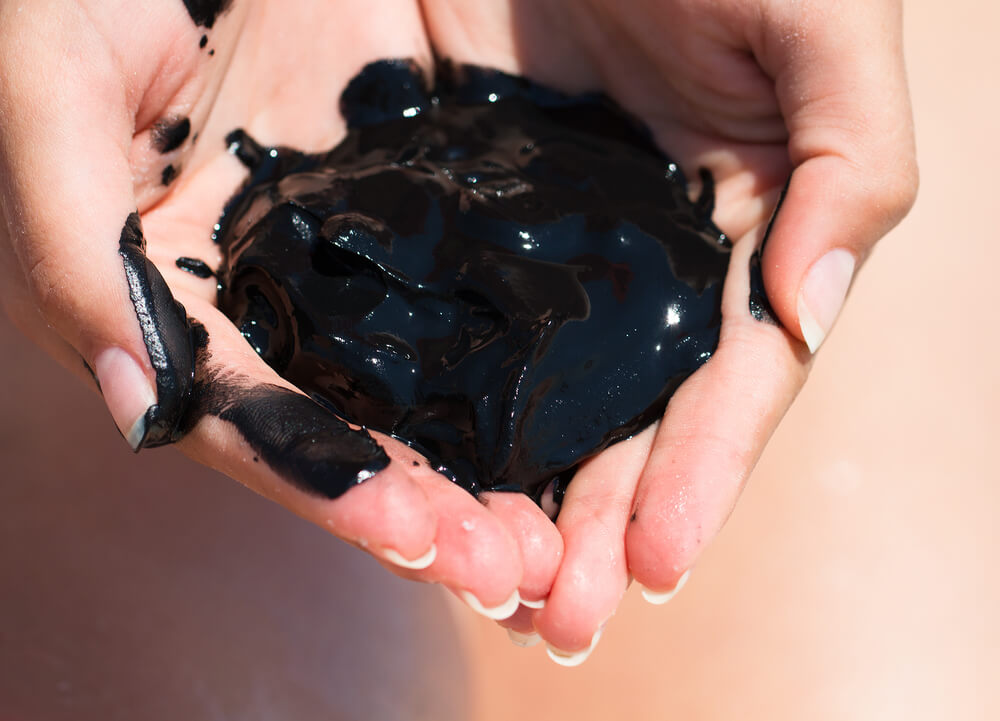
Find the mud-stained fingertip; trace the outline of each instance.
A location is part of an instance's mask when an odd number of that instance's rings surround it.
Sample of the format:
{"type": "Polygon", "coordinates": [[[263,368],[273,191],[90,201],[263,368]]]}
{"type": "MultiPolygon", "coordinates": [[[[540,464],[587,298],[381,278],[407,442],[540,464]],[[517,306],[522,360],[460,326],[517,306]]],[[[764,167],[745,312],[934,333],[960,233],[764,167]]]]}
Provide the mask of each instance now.
{"type": "Polygon", "coordinates": [[[307,396],[278,385],[258,382],[248,378],[225,375],[217,371],[199,369],[199,378],[194,391],[193,408],[188,423],[204,415],[211,415],[232,424],[244,440],[273,471],[300,490],[330,500],[338,498],[351,489],[373,478],[390,465],[390,459],[383,449],[366,430],[356,430],[307,396]]]}

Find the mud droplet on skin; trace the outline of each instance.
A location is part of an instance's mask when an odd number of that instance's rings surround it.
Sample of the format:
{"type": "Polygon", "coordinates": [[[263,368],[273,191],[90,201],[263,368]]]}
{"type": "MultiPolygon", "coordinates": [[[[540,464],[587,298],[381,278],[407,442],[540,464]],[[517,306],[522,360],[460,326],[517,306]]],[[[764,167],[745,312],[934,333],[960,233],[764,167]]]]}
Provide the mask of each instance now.
{"type": "Polygon", "coordinates": [[[189,117],[176,117],[160,118],[154,125],[152,129],[152,144],[159,153],[164,154],[171,152],[180,147],[190,134],[191,126],[189,117]]]}

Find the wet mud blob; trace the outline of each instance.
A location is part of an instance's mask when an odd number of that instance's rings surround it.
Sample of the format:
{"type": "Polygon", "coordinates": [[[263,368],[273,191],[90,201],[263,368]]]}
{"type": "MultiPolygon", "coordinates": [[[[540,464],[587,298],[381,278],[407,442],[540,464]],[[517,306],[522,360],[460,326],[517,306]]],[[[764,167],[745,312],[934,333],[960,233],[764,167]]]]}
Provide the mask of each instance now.
{"type": "Polygon", "coordinates": [[[223,248],[219,304],[269,365],[342,418],[401,439],[426,455],[430,462],[474,494],[485,489],[523,491],[538,500],[550,481],[564,487],[580,462],[658,419],[677,386],[711,356],[718,342],[722,286],[730,256],[729,242],[711,220],[713,187],[707,174],[701,199],[691,202],[680,168],[656,148],[645,129],[602,95],[567,96],[522,78],[483,68],[440,64],[431,88],[412,62],[384,61],[368,65],[344,90],[340,107],[350,129],[341,144],[321,155],[261,146],[240,130],[229,136],[230,148],[251,170],[250,179],[228,206],[215,236],[223,248]]]}

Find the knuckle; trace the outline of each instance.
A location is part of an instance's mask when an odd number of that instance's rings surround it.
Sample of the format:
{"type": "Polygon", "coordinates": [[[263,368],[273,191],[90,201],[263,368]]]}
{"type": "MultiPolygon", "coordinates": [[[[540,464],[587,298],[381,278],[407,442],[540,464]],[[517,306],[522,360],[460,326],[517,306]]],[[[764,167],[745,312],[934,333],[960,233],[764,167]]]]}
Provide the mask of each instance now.
{"type": "Polygon", "coordinates": [[[892,171],[886,173],[881,182],[880,203],[889,225],[893,226],[903,219],[911,209],[916,199],[919,187],[919,174],[915,160],[910,160],[895,164],[892,171]]]}
{"type": "Polygon", "coordinates": [[[32,298],[44,317],[50,322],[57,318],[65,303],[69,283],[68,274],[49,256],[42,256],[32,261],[25,274],[29,291],[32,298]]]}
{"type": "Polygon", "coordinates": [[[915,160],[906,164],[902,170],[896,186],[897,211],[901,217],[906,215],[915,203],[918,194],[920,182],[919,169],[915,160]]]}
{"type": "Polygon", "coordinates": [[[869,207],[868,215],[873,233],[879,238],[898,224],[909,212],[915,202],[919,186],[919,174],[916,163],[913,159],[886,162],[881,165],[879,171],[858,182],[858,189],[862,195],[862,202],[869,207]]]}

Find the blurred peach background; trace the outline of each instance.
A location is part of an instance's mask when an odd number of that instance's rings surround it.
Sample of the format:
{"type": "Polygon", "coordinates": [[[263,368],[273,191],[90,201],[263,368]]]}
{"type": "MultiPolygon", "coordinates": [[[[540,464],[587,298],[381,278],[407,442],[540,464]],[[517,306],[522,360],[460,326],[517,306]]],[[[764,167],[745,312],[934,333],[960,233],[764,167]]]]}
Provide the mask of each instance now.
{"type": "Polygon", "coordinates": [[[728,526],[698,564],[687,587],[667,607],[650,607],[633,588],[591,659],[575,670],[556,667],[540,648],[516,649],[496,626],[452,605],[437,589],[400,582],[361,555],[168,449],[131,456],[97,399],[0,321],[4,389],[0,421],[0,719],[144,719],[458,719],[645,720],[918,719],[994,720],[1000,718],[1000,540],[994,518],[1000,510],[1000,471],[991,455],[1000,434],[1000,343],[995,332],[1000,248],[992,215],[1000,155],[997,139],[1000,5],[963,0],[946,3],[906,1],[907,52],[917,125],[922,184],[916,209],[876,250],[859,277],[839,325],[817,359],[812,378],[769,446],[728,526]]]}

